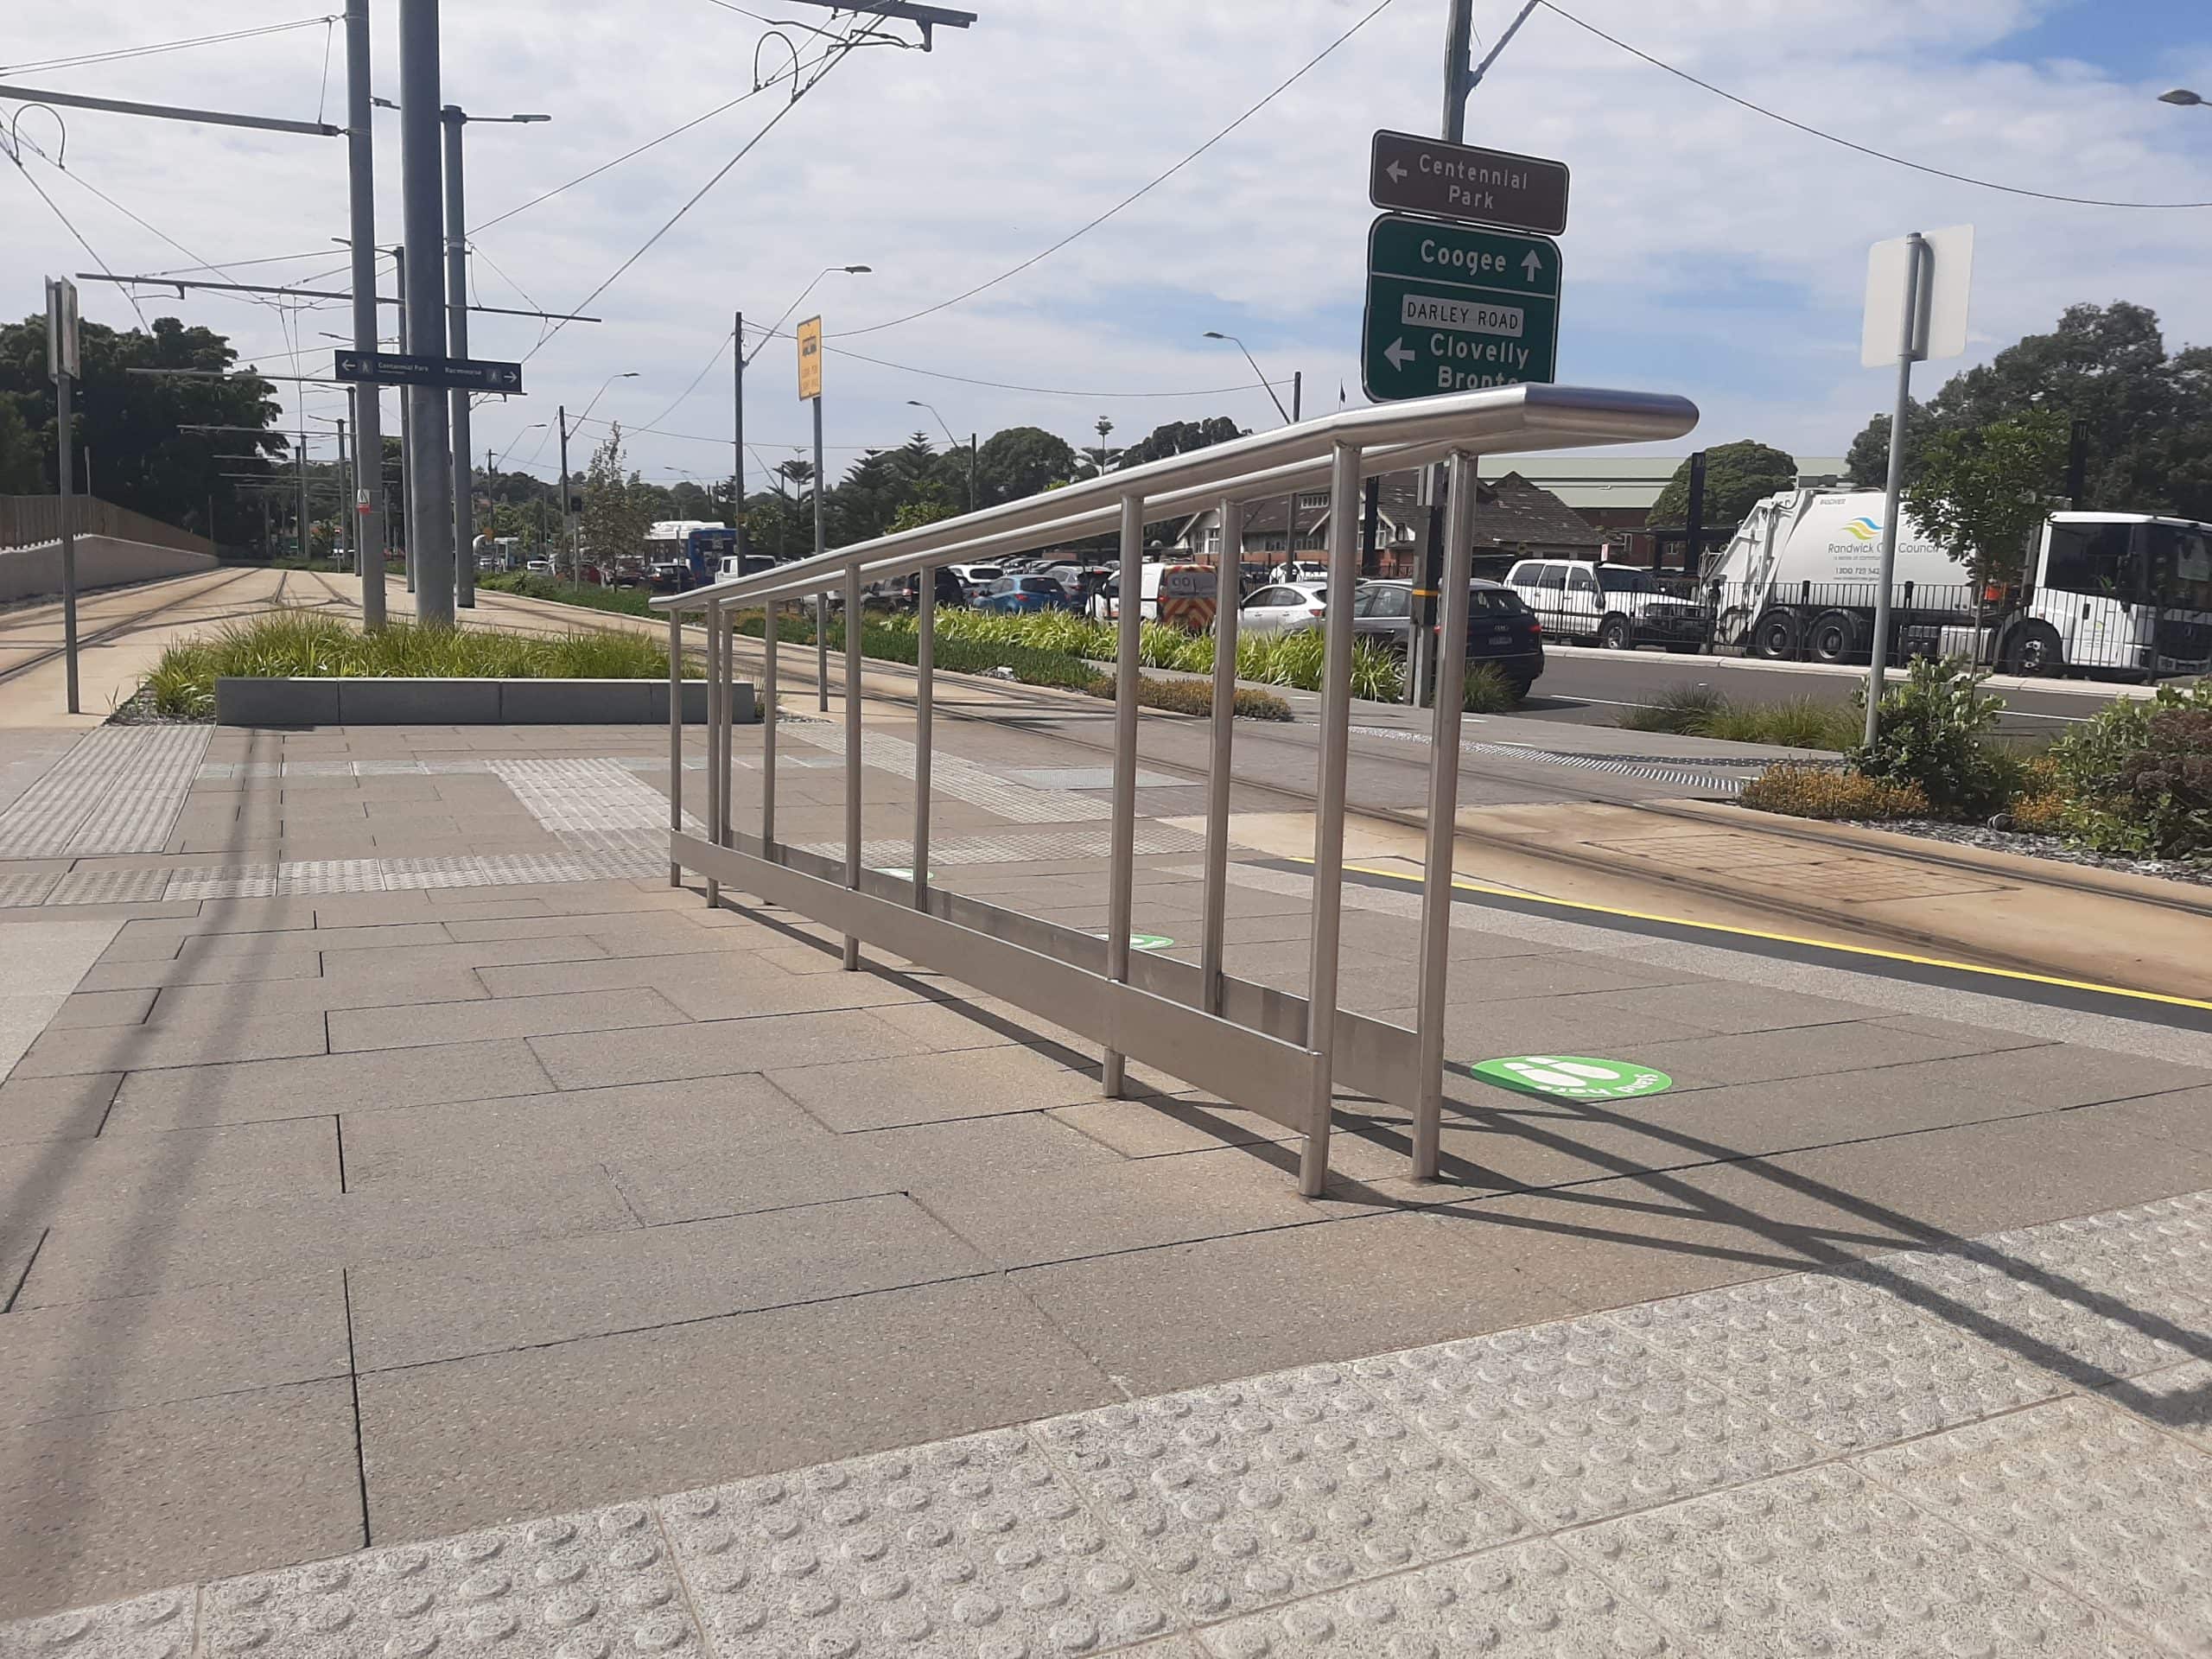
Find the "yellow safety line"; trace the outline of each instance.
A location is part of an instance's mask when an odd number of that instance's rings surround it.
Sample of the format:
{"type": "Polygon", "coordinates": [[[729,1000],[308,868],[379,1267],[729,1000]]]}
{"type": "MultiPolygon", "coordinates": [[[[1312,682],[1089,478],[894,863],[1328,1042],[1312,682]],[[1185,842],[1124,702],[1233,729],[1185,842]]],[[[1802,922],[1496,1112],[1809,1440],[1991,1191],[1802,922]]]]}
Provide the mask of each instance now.
{"type": "MultiPolygon", "coordinates": [[[[1700,931],[1787,944],[1995,977],[2212,1011],[2212,1001],[2133,989],[2063,977],[1972,964],[1946,959],[1700,921],[1541,895],[1481,883],[1454,876],[1454,888],[1558,907],[1657,923],[1700,931]]],[[[1347,863],[1345,872],[1373,875],[1421,887],[1425,879],[1399,871],[1347,863]]],[[[1291,861],[1311,865],[1311,858],[1294,857],[1291,861]]]]}

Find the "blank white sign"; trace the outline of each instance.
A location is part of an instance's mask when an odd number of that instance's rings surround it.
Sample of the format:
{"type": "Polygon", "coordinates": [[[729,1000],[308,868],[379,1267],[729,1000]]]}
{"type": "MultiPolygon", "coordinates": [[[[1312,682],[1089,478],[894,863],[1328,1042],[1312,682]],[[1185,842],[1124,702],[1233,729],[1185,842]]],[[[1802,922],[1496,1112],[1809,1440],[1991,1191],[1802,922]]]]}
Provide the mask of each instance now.
{"type": "MultiPolygon", "coordinates": [[[[1915,360],[1958,356],[1965,350],[1974,239],[1973,226],[1963,225],[1923,232],[1923,283],[1930,284],[1925,307],[1926,326],[1915,360]]],[[[1862,365],[1870,368],[1897,364],[1904,330],[1909,239],[1902,237],[1878,243],[1870,249],[1862,335],[1862,365]]]]}

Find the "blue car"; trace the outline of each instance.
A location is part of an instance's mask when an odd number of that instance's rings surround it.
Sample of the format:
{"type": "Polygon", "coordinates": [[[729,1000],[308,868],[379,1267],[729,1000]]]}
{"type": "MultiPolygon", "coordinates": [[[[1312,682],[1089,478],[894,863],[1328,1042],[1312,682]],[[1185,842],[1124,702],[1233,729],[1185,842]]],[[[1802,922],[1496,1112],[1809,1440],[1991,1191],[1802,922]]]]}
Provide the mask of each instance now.
{"type": "Polygon", "coordinates": [[[1004,575],[984,589],[975,601],[975,608],[983,612],[1007,614],[1031,613],[1075,607],[1068,591],[1058,581],[1046,575],[1004,575]]]}

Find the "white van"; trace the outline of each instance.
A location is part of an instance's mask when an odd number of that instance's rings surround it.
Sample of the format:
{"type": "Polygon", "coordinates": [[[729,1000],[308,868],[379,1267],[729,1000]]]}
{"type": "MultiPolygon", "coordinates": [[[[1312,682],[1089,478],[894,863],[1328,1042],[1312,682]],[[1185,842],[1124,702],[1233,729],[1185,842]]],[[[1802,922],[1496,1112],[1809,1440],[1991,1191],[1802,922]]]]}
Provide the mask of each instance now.
{"type": "Polygon", "coordinates": [[[1649,573],[1632,567],[1571,559],[1523,559],[1510,568],[1505,581],[1537,616],[1546,632],[1558,639],[1592,641],[1606,649],[1629,649],[1640,645],[1657,645],[1676,652],[1696,651],[1706,639],[1707,607],[1667,587],[1649,573]]]}
{"type": "MultiPolygon", "coordinates": [[[[1146,620],[1160,620],[1160,601],[1162,584],[1171,572],[1176,573],[1169,586],[1171,593],[1183,596],[1194,588],[1209,600],[1213,594],[1214,573],[1211,568],[1193,564],[1150,561],[1141,567],[1140,617],[1146,620]],[[1203,583],[1193,583],[1191,572],[1203,578],[1203,583]]],[[[1088,612],[1093,618],[1109,620],[1119,619],[1119,579],[1117,575],[1091,596],[1088,612]]],[[[1206,620],[1211,623],[1211,605],[1206,620]]]]}

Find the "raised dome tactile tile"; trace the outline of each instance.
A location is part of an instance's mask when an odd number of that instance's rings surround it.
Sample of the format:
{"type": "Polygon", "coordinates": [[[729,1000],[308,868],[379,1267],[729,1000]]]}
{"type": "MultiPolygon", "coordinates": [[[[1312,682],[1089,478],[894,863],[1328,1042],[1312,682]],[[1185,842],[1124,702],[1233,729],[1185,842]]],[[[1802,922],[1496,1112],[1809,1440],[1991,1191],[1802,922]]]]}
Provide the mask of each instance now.
{"type": "Polygon", "coordinates": [[[1585,1565],[1553,1543],[1535,1541],[1367,1583],[1345,1591],[1212,1628],[1204,1637],[1216,1659],[1451,1659],[1479,1655],[1490,1659],[1643,1659],[1685,1653],[1644,1611],[1624,1603],[1585,1565]]]}
{"type": "Polygon", "coordinates": [[[1999,1348],[1920,1313],[1896,1298],[1841,1274],[1808,1273],[1618,1310],[1603,1317],[1693,1373],[1713,1381],[1738,1398],[1764,1407],[1831,1453],[1890,1443],[2044,1399],[2060,1391],[2055,1378],[2016,1363],[1999,1348]]]}
{"type": "Polygon", "coordinates": [[[690,1592],[721,1659],[869,1659],[887,1654],[939,1659],[1034,1659],[1117,1651],[1178,1632],[1185,1626],[1023,1431],[1009,1430],[678,1495],[658,1503],[690,1592]]]}
{"type": "Polygon", "coordinates": [[[702,1654],[702,1642],[650,1507],[631,1503],[476,1532],[423,1545],[400,1546],[210,1585],[202,1594],[203,1659],[423,1659],[430,1655],[506,1653],[524,1659],[639,1659],[639,1656],[702,1654]]]}
{"type": "Polygon", "coordinates": [[[2102,1391],[2101,1396],[2116,1408],[2137,1415],[2173,1434],[2182,1436],[2208,1452],[2212,1452],[2212,1362],[2197,1361],[2116,1382],[2102,1391]]]}
{"type": "Polygon", "coordinates": [[[2100,1402],[2074,1397],[1866,1456],[1858,1465],[1942,1518],[1961,1524],[2022,1565],[2098,1604],[2183,1653],[2212,1653],[2212,1457],[2100,1402]]]}
{"type": "Polygon", "coordinates": [[[1333,1365],[1323,1365],[1055,1419],[1037,1427],[1037,1440],[1071,1472],[1077,1488],[1185,1618],[1205,1623],[1504,1542],[1528,1531],[1528,1520],[1471,1473],[1333,1365]]]}
{"type": "Polygon", "coordinates": [[[1572,1535],[1575,1544],[1632,1601],[1646,1605],[1692,1653],[1728,1659],[1823,1655],[1825,1659],[2012,1659],[2031,1654],[2059,1659],[2149,1659],[2161,1649],[2102,1612],[1843,1465],[1831,1465],[1615,1521],[1572,1535]]]}
{"type": "Polygon", "coordinates": [[[1767,1412],[1658,1358],[1617,1325],[1595,1319],[1560,1322],[1355,1363],[1350,1369],[1357,1380],[1456,1455],[1547,1529],[1582,1523],[1772,1475],[1818,1459],[1821,1449],[1767,1412]]]}
{"type": "Polygon", "coordinates": [[[198,1591],[187,1587],[141,1595],[124,1601],[0,1625],[0,1659],[188,1659],[195,1646],[198,1591]]]}

